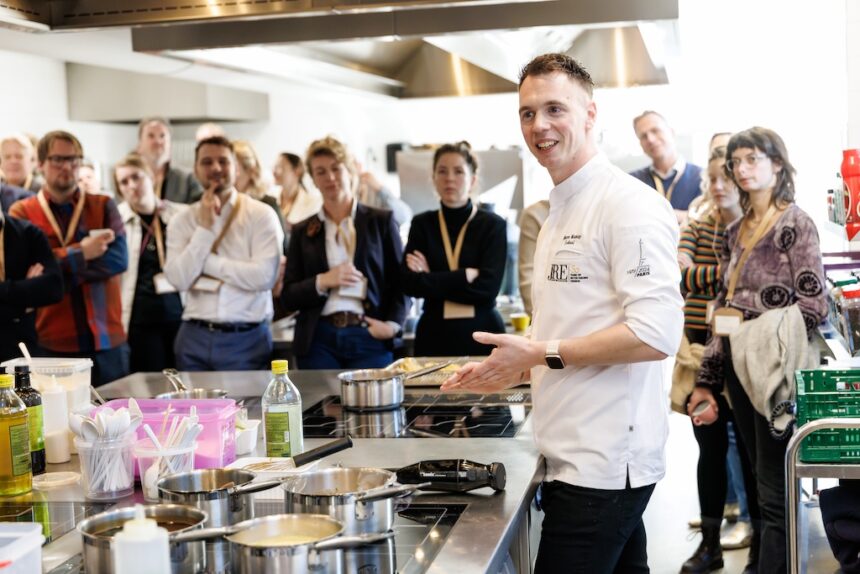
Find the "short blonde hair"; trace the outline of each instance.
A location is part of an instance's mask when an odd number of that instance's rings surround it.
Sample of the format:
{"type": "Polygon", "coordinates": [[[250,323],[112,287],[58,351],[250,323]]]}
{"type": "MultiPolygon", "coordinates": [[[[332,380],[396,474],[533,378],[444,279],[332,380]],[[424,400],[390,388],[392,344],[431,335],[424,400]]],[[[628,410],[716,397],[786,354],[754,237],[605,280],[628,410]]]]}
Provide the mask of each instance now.
{"type": "Polygon", "coordinates": [[[148,163],[136,152],[131,152],[122,159],[114,166],[113,173],[113,177],[115,189],[119,197],[121,197],[120,187],[118,179],[116,175],[118,168],[123,167],[129,167],[138,169],[144,172],[151,181],[155,182],[155,178],[152,170],[148,163]]]}
{"type": "Polygon", "coordinates": [[[327,156],[332,157],[339,163],[346,167],[349,172],[354,175],[356,170],[355,161],[344,144],[332,136],[328,136],[312,142],[309,147],[306,154],[306,164],[308,172],[312,174],[311,160],[320,156],[327,156]]]}

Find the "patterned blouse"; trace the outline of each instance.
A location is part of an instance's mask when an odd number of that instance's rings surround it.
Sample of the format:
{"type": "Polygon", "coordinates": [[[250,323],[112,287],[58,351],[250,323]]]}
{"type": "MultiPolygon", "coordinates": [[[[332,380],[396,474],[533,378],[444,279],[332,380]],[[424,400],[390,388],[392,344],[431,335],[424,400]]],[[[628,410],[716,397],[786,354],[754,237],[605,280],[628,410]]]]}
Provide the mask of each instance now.
{"type": "MultiPolygon", "coordinates": [[[[798,304],[809,334],[825,319],[827,310],[822,261],[817,230],[811,218],[795,204],[791,204],[780,216],[776,223],[757,243],[743,268],[730,306],[743,311],[744,320],[754,319],[767,310],[798,304]]],[[[699,373],[696,381],[696,385],[712,385],[719,389],[723,386],[725,356],[722,337],[712,336],[708,341],[699,373]]],[[[744,218],[728,225],[724,246],[720,254],[723,285],[718,296],[721,307],[725,304],[728,280],[743,251],[737,244],[744,218]]]]}

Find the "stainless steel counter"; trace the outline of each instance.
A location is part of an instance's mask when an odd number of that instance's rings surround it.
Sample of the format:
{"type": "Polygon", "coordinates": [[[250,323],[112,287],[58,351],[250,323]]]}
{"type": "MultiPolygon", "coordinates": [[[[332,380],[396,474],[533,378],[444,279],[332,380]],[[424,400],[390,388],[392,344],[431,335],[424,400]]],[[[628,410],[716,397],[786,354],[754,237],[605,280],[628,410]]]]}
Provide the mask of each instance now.
{"type": "MultiPolygon", "coordinates": [[[[441,438],[355,439],[353,448],[323,460],[320,467],[330,466],[339,462],[346,466],[369,466],[396,468],[427,459],[464,458],[486,463],[498,461],[504,463],[507,471],[507,490],[497,493],[484,489],[465,494],[420,493],[416,495],[423,502],[467,503],[469,507],[460,517],[442,549],[433,561],[429,571],[435,574],[497,572],[507,558],[509,550],[519,571],[528,572],[529,557],[528,538],[529,505],[544,472],[533,439],[531,420],[527,420],[515,438],[441,438]]],[[[227,389],[232,397],[260,397],[271,375],[262,372],[183,373],[188,386],[227,389]]],[[[160,373],[137,373],[98,389],[105,398],[146,397],[172,389],[160,373]]],[[[330,394],[340,394],[339,384],[334,371],[290,371],[290,377],[299,388],[305,408],[330,394]]],[[[80,551],[80,536],[74,532],[45,547],[42,563],[47,570],[80,551]]],[[[49,500],[58,501],[83,500],[83,491],[77,486],[45,491],[49,500]]],[[[62,465],[49,465],[48,472],[77,468],[77,458],[73,455],[72,462],[62,465]]],[[[306,449],[324,443],[324,439],[305,439],[306,449]]],[[[263,456],[262,432],[254,456],[263,456]]],[[[251,411],[251,418],[259,418],[260,413],[251,411]]],[[[428,393],[439,392],[427,388],[428,393]]]]}

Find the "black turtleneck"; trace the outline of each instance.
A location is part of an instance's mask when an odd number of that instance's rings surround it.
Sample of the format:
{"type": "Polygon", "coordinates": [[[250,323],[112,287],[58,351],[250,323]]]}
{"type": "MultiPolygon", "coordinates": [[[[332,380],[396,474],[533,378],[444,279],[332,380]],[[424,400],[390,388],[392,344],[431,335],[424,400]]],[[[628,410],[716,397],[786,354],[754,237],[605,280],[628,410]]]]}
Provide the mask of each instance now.
{"type": "MultiPolygon", "coordinates": [[[[422,213],[413,218],[405,253],[420,251],[427,260],[431,272],[417,273],[411,272],[404,263],[401,267],[402,284],[406,295],[424,298],[423,312],[416,334],[415,348],[418,355],[489,354],[489,349],[475,344],[470,336],[475,330],[504,333],[504,326],[495,308],[495,300],[499,292],[504,271],[507,246],[505,221],[494,213],[479,209],[469,224],[464,239],[457,270],[450,271],[444,248],[437,210],[422,213]],[[445,300],[475,306],[475,319],[444,320],[443,315],[445,300]],[[479,269],[479,277],[470,284],[466,279],[465,268],[479,269]]],[[[453,250],[459,233],[471,214],[472,202],[458,208],[441,207],[453,250]]]]}
{"type": "Polygon", "coordinates": [[[451,208],[441,204],[441,210],[445,220],[448,233],[453,247],[456,242],[456,239],[463,225],[468,219],[471,213],[472,207],[472,203],[469,199],[464,206],[451,208]]]}

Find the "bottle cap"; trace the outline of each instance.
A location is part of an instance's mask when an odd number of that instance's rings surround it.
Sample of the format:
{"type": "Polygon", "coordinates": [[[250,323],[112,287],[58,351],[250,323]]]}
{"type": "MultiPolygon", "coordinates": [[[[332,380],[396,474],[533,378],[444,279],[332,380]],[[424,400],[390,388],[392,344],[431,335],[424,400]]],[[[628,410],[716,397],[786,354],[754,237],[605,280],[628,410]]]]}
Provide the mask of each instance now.
{"type": "Polygon", "coordinates": [[[0,389],[10,388],[14,387],[14,376],[9,374],[0,374],[0,389]]]}
{"type": "Polygon", "coordinates": [[[21,365],[16,365],[14,369],[15,374],[16,373],[30,373],[30,369],[29,365],[25,364],[21,365]]]}
{"type": "Polygon", "coordinates": [[[158,524],[155,520],[146,517],[144,504],[136,504],[134,518],[124,523],[122,533],[124,538],[128,537],[140,540],[149,538],[157,533],[158,524]]]}
{"type": "Polygon", "coordinates": [[[489,482],[491,488],[497,491],[501,491],[505,489],[506,481],[506,470],[504,464],[499,462],[490,463],[489,470],[489,475],[490,473],[489,482]]]}
{"type": "Polygon", "coordinates": [[[271,364],[271,369],[273,374],[286,374],[288,371],[288,360],[273,360],[271,364]]]}

